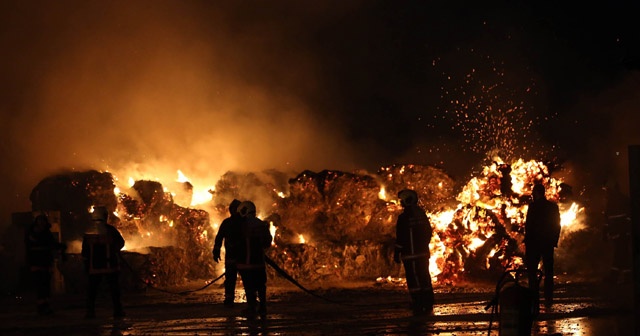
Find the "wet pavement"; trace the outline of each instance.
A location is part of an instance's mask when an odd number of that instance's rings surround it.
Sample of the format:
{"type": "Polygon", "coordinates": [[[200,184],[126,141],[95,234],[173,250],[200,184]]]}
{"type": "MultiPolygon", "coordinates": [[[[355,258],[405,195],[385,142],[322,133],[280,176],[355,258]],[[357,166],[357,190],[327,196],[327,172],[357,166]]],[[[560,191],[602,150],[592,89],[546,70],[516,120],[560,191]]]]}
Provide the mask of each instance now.
{"type": "MultiPolygon", "coordinates": [[[[433,335],[489,335],[489,324],[492,320],[491,335],[497,335],[499,316],[484,308],[495,293],[495,286],[476,284],[452,287],[436,287],[436,305],[432,316],[414,318],[409,311],[409,299],[405,288],[394,284],[363,282],[354,284],[312,289],[315,297],[287,283],[271,284],[268,290],[269,308],[266,319],[248,319],[239,314],[244,305],[240,303],[230,309],[222,305],[223,288],[216,284],[201,291],[184,294],[172,294],[151,289],[144,293],[127,294],[123,300],[128,317],[119,320],[111,317],[110,302],[107,290],[103,291],[97,306],[97,319],[84,319],[83,295],[56,295],[52,301],[54,315],[44,317],[35,315],[35,304],[30,295],[2,298],[0,335],[433,335]]],[[[559,281],[556,291],[557,301],[550,310],[542,309],[532,328],[532,335],[634,335],[629,286],[567,281],[559,281]]],[[[243,301],[240,285],[237,292],[237,301],[243,301]]],[[[192,284],[190,288],[199,288],[198,284],[192,284]]],[[[186,288],[176,288],[175,293],[186,288]]]]}

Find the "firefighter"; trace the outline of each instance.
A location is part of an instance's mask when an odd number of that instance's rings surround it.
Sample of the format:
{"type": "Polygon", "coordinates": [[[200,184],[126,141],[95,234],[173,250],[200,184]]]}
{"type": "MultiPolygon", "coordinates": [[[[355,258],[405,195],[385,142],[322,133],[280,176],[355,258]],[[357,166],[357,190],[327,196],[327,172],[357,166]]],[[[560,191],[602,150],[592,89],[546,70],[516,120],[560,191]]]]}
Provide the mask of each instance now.
{"type": "Polygon", "coordinates": [[[90,230],[83,237],[81,254],[83,258],[85,269],[88,275],[88,287],[85,318],[95,318],[95,301],[100,283],[104,277],[109,285],[112,300],[113,318],[121,318],[125,316],[121,301],[121,294],[119,282],[120,266],[120,251],[124,246],[125,242],[119,231],[114,226],[107,224],[108,216],[108,210],[104,206],[95,207],[91,215],[93,224],[90,230]]]}
{"type": "Polygon", "coordinates": [[[262,318],[266,317],[267,310],[266,301],[266,285],[267,277],[266,273],[265,254],[266,249],[271,246],[273,238],[269,230],[269,225],[265,222],[256,217],[256,209],[254,204],[250,201],[243,201],[238,208],[238,212],[242,218],[241,223],[241,237],[238,252],[237,267],[241,277],[245,292],[248,307],[242,311],[242,314],[248,317],[253,317],[258,313],[262,318]]]}
{"type": "Polygon", "coordinates": [[[500,179],[500,187],[501,195],[505,197],[509,197],[513,194],[511,177],[511,173],[512,169],[510,165],[502,163],[498,166],[498,170],[501,174],[500,179]]]}
{"type": "Polygon", "coordinates": [[[49,302],[51,291],[51,282],[53,267],[54,253],[61,250],[63,254],[66,249],[66,245],[57,241],[51,231],[51,225],[46,215],[40,214],[35,217],[33,222],[27,230],[25,237],[25,244],[27,251],[27,260],[34,282],[36,288],[37,312],[40,315],[48,315],[54,313],[50,307],[49,302]]]}
{"type": "Polygon", "coordinates": [[[418,196],[416,192],[407,188],[397,193],[404,211],[399,215],[396,226],[396,243],[394,253],[394,262],[403,264],[408,287],[412,302],[412,308],[414,315],[427,315],[432,313],[434,302],[434,294],[429,269],[429,262],[430,254],[429,245],[432,235],[432,228],[426,213],[418,204],[418,196]]]}
{"type": "Polygon", "coordinates": [[[534,308],[537,312],[539,305],[539,289],[538,266],[541,259],[543,263],[544,289],[545,306],[550,307],[553,299],[554,279],[554,250],[558,245],[561,228],[559,207],[556,203],[548,200],[545,195],[545,187],[541,184],[537,184],[533,187],[532,194],[533,201],[529,204],[525,224],[525,265],[527,269],[529,286],[534,296],[534,308]]]}
{"type": "Polygon", "coordinates": [[[629,210],[630,202],[629,198],[622,193],[618,184],[609,182],[605,187],[606,194],[604,235],[606,240],[610,241],[613,247],[613,259],[609,273],[605,280],[608,282],[619,283],[625,282],[625,275],[630,274],[631,263],[630,258],[632,254],[631,249],[631,222],[629,210]]]}
{"type": "Polygon", "coordinates": [[[241,233],[241,218],[237,211],[240,201],[235,198],[229,205],[230,216],[222,221],[216,236],[212,253],[215,262],[218,263],[221,258],[221,248],[224,240],[225,254],[225,292],[224,305],[227,307],[233,307],[234,303],[237,277],[237,251],[241,233]]]}

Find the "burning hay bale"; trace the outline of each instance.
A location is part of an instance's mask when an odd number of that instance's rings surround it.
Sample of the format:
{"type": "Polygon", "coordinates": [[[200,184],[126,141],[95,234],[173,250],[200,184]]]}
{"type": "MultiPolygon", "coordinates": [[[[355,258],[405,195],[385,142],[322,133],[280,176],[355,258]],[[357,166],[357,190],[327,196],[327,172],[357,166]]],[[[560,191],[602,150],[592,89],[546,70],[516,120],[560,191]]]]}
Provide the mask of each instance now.
{"type": "Polygon", "coordinates": [[[211,255],[213,235],[208,212],[204,210],[185,208],[174,203],[170,193],[165,192],[163,186],[155,181],[137,181],[127,193],[120,192],[116,195],[113,177],[110,173],[90,172],[62,174],[43,179],[33,190],[31,197],[34,210],[41,211],[55,210],[60,212],[62,238],[71,248],[69,252],[78,253],[83,234],[91,223],[90,212],[93,205],[104,205],[119,216],[110,216],[109,222],[121,232],[126,241],[125,250],[139,247],[152,252],[144,263],[135,262],[134,264],[143,268],[138,270],[143,278],[150,283],[175,284],[188,279],[199,279],[208,278],[215,272],[211,255]]]}
{"type": "MultiPolygon", "coordinates": [[[[338,245],[327,242],[319,242],[312,244],[297,244],[277,245],[268,252],[269,257],[273,260],[292,277],[306,283],[318,283],[345,280],[370,280],[374,274],[398,274],[399,266],[393,263],[389,256],[393,250],[393,246],[385,245],[370,241],[361,241],[345,245],[338,245]]],[[[273,270],[269,269],[269,274],[273,279],[277,276],[273,270]]]]}
{"type": "MultiPolygon", "coordinates": [[[[213,262],[211,258],[213,235],[208,213],[204,210],[185,208],[175,204],[170,193],[165,192],[161,184],[155,181],[136,181],[129,194],[121,193],[119,197],[122,205],[118,212],[121,218],[120,222],[117,226],[121,231],[127,242],[126,246],[154,247],[171,246],[181,249],[185,255],[180,261],[189,269],[188,278],[193,279],[200,279],[209,277],[213,272],[213,262]]],[[[175,263],[171,265],[167,264],[166,267],[176,267],[175,263]]]]}
{"type": "Polygon", "coordinates": [[[390,193],[394,199],[396,194],[401,190],[406,188],[415,190],[418,194],[421,202],[426,209],[435,210],[452,203],[454,194],[454,181],[442,170],[431,166],[411,165],[391,165],[393,166],[383,167],[378,171],[378,175],[382,178],[383,182],[386,187],[386,192],[390,193]]]}
{"type": "Polygon", "coordinates": [[[290,181],[290,196],[280,202],[277,211],[281,220],[276,226],[284,227],[315,240],[327,241],[342,245],[355,241],[369,238],[376,239],[384,239],[390,232],[386,232],[381,236],[377,233],[372,237],[364,230],[372,220],[378,220],[372,216],[375,211],[384,206],[384,202],[378,198],[379,185],[372,176],[358,175],[334,171],[324,171],[317,173],[306,171],[290,181]]]}
{"type": "MultiPolygon", "coordinates": [[[[521,263],[524,219],[532,184],[536,182],[546,184],[548,198],[561,202],[560,207],[564,214],[576,212],[580,206],[563,204],[570,187],[552,178],[543,163],[519,160],[510,165],[494,162],[466,184],[460,193],[454,194],[454,181],[443,171],[433,167],[414,165],[395,165],[381,168],[376,174],[327,170],[319,172],[305,171],[292,178],[281,172],[242,173],[228,172],[217,182],[212,200],[205,210],[181,207],[174,202],[174,196],[157,181],[135,181],[127,191],[114,193],[113,177],[109,173],[89,172],[58,176],[41,182],[32,195],[35,209],[74,210],[77,229],[63,230],[81,232],[88,217],[87,207],[105,201],[119,216],[114,224],[125,236],[127,249],[149,248],[153,255],[145,257],[131,257],[141,276],[151,283],[162,285],[176,285],[182,280],[209,278],[219,275],[220,271],[214,267],[211,252],[217,221],[228,216],[228,205],[233,199],[252,200],[257,206],[259,216],[269,222],[275,239],[268,256],[299,281],[345,280],[396,276],[400,268],[391,261],[395,234],[395,223],[402,210],[394,196],[404,187],[416,190],[434,229],[431,247],[430,272],[437,283],[454,283],[461,278],[490,276],[521,263]]],[[[569,223],[576,220],[563,215],[563,220],[569,223]]],[[[189,193],[190,185],[185,184],[183,192],[189,193]]]]}
{"type": "Polygon", "coordinates": [[[116,208],[118,201],[114,193],[115,187],[111,173],[92,170],[85,172],[73,172],[54,175],[46,178],[39,182],[33,189],[30,196],[33,211],[59,211],[61,216],[61,222],[64,226],[61,233],[62,239],[66,241],[80,240],[91,222],[88,210],[95,204],[103,205],[112,210],[116,208]]]}

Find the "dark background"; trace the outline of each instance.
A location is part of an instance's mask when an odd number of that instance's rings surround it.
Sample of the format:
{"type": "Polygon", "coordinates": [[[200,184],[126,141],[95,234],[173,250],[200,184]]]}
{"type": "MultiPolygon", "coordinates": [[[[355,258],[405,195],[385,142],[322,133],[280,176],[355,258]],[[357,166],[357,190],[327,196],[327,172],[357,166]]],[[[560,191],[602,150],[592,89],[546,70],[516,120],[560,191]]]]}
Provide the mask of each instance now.
{"type": "Polygon", "coordinates": [[[572,184],[601,183],[612,178],[626,184],[626,146],[639,143],[640,35],[637,5],[617,2],[533,4],[517,1],[462,2],[458,1],[225,1],[0,1],[0,182],[2,186],[1,223],[8,222],[11,212],[29,210],[28,194],[39,180],[55,172],[95,168],[114,172],[120,179],[148,177],[173,178],[179,168],[197,184],[215,184],[217,177],[229,170],[255,171],[270,168],[299,172],[305,169],[375,170],[383,164],[410,163],[439,165],[459,180],[466,180],[483,160],[498,154],[506,161],[522,158],[556,162],[572,184]]]}

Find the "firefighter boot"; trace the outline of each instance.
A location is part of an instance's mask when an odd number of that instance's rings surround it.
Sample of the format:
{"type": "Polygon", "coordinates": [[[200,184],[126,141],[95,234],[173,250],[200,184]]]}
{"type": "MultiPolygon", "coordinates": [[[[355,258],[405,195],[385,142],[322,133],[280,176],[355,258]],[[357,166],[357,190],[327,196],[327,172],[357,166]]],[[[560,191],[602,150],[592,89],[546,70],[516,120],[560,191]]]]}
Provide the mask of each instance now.
{"type": "Polygon", "coordinates": [[[267,312],[266,295],[266,291],[261,291],[263,290],[259,291],[259,302],[258,313],[262,319],[266,318],[267,312]]]}
{"type": "Polygon", "coordinates": [[[256,316],[257,310],[257,297],[255,293],[246,293],[246,295],[247,303],[248,307],[242,310],[241,313],[244,316],[248,318],[253,318],[256,316]]]}

